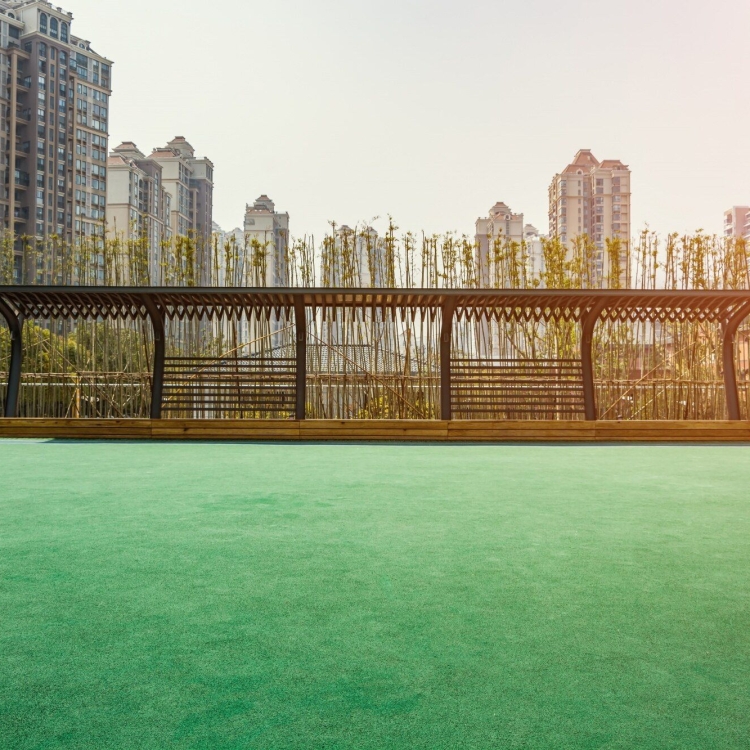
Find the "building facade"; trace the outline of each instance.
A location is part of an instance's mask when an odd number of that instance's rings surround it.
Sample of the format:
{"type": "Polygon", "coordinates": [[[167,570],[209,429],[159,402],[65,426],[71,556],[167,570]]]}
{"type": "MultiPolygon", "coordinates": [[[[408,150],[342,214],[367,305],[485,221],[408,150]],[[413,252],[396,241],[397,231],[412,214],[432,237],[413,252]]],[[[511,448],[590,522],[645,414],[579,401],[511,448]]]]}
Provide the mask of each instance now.
{"type": "Polygon", "coordinates": [[[741,238],[750,239],[750,206],[734,206],[724,212],[723,235],[727,238],[741,238]]]}
{"type": "Polygon", "coordinates": [[[476,260],[482,285],[486,287],[493,286],[505,287],[517,285],[529,286],[534,278],[538,277],[543,269],[543,260],[542,237],[533,225],[524,223],[524,213],[515,213],[503,202],[497,202],[489,211],[488,216],[478,218],[475,223],[475,236],[476,260]],[[510,245],[517,245],[520,267],[512,270],[507,263],[496,262],[495,248],[499,249],[501,255],[507,255],[507,250],[510,245]]]}
{"type": "Polygon", "coordinates": [[[226,231],[214,220],[212,227],[212,240],[215,283],[219,286],[244,286],[246,268],[244,251],[245,243],[243,230],[238,227],[226,231]]]}
{"type": "Polygon", "coordinates": [[[183,137],[176,137],[164,147],[155,149],[148,157],[132,142],[124,142],[112,151],[108,159],[109,183],[107,194],[107,230],[110,235],[126,239],[148,238],[152,284],[164,283],[164,269],[175,238],[189,238],[195,243],[198,283],[208,285],[212,277],[213,191],[213,164],[208,158],[195,158],[193,147],[183,137]]]}
{"type": "Polygon", "coordinates": [[[549,203],[549,230],[550,236],[559,238],[571,253],[576,239],[586,234],[596,247],[596,271],[601,286],[609,275],[609,260],[605,249],[607,239],[620,239],[621,258],[626,259],[629,252],[631,232],[631,170],[619,160],[598,161],[589,149],[578,150],[573,160],[563,171],[554,175],[548,191],[549,203]]]}
{"type": "MultiPolygon", "coordinates": [[[[94,51],[89,42],[72,34],[72,14],[44,0],[0,1],[0,76],[2,80],[2,130],[4,161],[0,214],[5,232],[39,242],[54,236],[71,245],[82,237],[100,237],[104,232],[107,172],[107,161],[112,62],[94,51]]],[[[29,283],[51,281],[49,268],[23,262],[23,241],[16,240],[15,280],[29,283]]],[[[103,279],[103,261],[100,257],[94,272],[94,278],[103,279]]]]}
{"type": "Polygon", "coordinates": [[[320,285],[334,287],[381,287],[386,274],[384,252],[384,244],[379,238],[377,231],[371,226],[354,229],[345,224],[337,227],[331,236],[326,239],[320,261],[320,285]]]}
{"type": "Polygon", "coordinates": [[[163,188],[170,197],[169,219],[168,224],[172,237],[190,237],[196,242],[196,258],[200,274],[199,283],[208,284],[210,278],[213,217],[213,163],[207,158],[196,158],[194,149],[184,137],[178,135],[164,147],[156,148],[148,158],[161,167],[163,188]]]}
{"type": "Polygon", "coordinates": [[[163,251],[170,244],[172,235],[170,220],[171,210],[171,195],[163,186],[161,166],[155,161],[147,158],[133,142],[124,142],[111,151],[107,164],[108,173],[107,186],[106,223],[108,235],[126,241],[138,240],[144,244],[148,253],[149,283],[156,285],[163,283],[162,274],[163,251]]]}
{"type": "Polygon", "coordinates": [[[269,286],[289,286],[289,279],[287,261],[287,254],[289,243],[289,214],[276,212],[274,202],[264,193],[251,205],[247,204],[244,219],[244,239],[249,252],[262,252],[265,256],[265,264],[254,264],[258,274],[265,268],[265,278],[258,276],[251,281],[252,285],[269,286]]]}

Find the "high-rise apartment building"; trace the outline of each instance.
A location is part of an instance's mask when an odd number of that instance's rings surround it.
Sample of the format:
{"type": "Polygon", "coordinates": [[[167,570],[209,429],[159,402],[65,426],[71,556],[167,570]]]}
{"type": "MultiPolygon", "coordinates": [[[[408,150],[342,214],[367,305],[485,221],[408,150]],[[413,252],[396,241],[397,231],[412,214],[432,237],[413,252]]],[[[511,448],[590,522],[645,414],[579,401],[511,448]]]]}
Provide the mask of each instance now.
{"type": "Polygon", "coordinates": [[[262,278],[255,279],[254,283],[267,286],[285,286],[289,284],[287,261],[287,255],[289,240],[289,214],[276,212],[274,203],[267,195],[263,194],[250,205],[246,205],[244,224],[245,241],[250,249],[254,246],[263,250],[266,256],[266,272],[264,284],[262,278]]]}
{"type": "Polygon", "coordinates": [[[542,237],[533,225],[524,223],[524,213],[515,213],[503,202],[497,202],[489,211],[488,217],[479,217],[475,223],[476,260],[480,275],[480,280],[483,286],[510,286],[515,283],[529,283],[540,274],[543,266],[542,237]],[[518,249],[517,259],[523,266],[512,270],[507,264],[495,262],[495,247],[499,244],[500,255],[514,242],[518,249]]]}
{"type": "Polygon", "coordinates": [[[170,221],[171,209],[171,195],[162,184],[162,168],[156,161],[148,158],[131,142],[126,142],[113,149],[108,159],[106,222],[108,235],[126,240],[144,240],[149,254],[149,282],[157,286],[162,283],[162,250],[169,245],[172,234],[170,221]]]}
{"type": "MultiPolygon", "coordinates": [[[[89,42],[72,34],[72,14],[44,0],[0,0],[0,69],[2,100],[0,119],[3,154],[3,182],[0,188],[0,217],[4,231],[38,240],[55,235],[71,245],[81,236],[102,236],[104,227],[107,172],[106,164],[111,83],[111,61],[92,50],[89,42]]],[[[34,282],[48,280],[49,269],[23,266],[22,244],[19,240],[17,246],[15,274],[18,281],[34,282]]],[[[95,275],[103,280],[103,264],[101,258],[95,275]]]]}
{"type": "Polygon", "coordinates": [[[589,149],[581,149],[575,156],[573,162],[562,171],[554,176],[549,188],[549,235],[557,237],[572,251],[575,238],[587,234],[597,249],[596,268],[598,278],[601,284],[609,276],[608,258],[605,248],[607,239],[619,238],[621,245],[621,258],[626,258],[629,251],[631,211],[631,173],[628,167],[618,160],[607,160],[599,162],[589,149]]]}
{"type": "Polygon", "coordinates": [[[213,219],[213,163],[207,158],[196,158],[194,149],[184,137],[178,135],[164,147],[155,149],[149,157],[162,168],[162,185],[170,197],[169,225],[172,236],[177,237],[192,236],[196,243],[197,254],[196,258],[201,275],[200,283],[208,284],[210,278],[211,258],[211,242],[213,219]]]}
{"type": "Polygon", "coordinates": [[[367,226],[355,230],[344,224],[337,227],[334,234],[328,239],[323,248],[320,265],[320,285],[330,287],[376,287],[381,286],[386,275],[384,260],[384,244],[373,227],[367,226]]]}
{"type": "Polygon", "coordinates": [[[194,150],[184,137],[176,137],[163,148],[158,148],[146,157],[133,142],[124,142],[112,151],[108,160],[109,182],[107,193],[107,229],[109,233],[127,239],[148,237],[152,283],[162,283],[161,271],[166,260],[162,255],[169,252],[173,238],[181,237],[190,238],[195,242],[199,284],[209,284],[211,276],[213,193],[213,163],[207,158],[195,158],[194,150]]]}
{"type": "Polygon", "coordinates": [[[212,229],[213,187],[213,163],[207,158],[196,158],[194,149],[184,137],[178,135],[164,147],[156,148],[149,157],[162,167],[164,188],[172,195],[170,220],[171,228],[174,235],[187,236],[190,231],[205,239],[209,239],[212,229]]]}
{"type": "Polygon", "coordinates": [[[238,227],[227,231],[223,230],[219,224],[214,221],[212,227],[212,240],[215,283],[219,286],[241,286],[245,284],[247,266],[244,252],[245,244],[244,233],[242,229],[238,227]]]}
{"type": "Polygon", "coordinates": [[[750,239],[750,206],[734,206],[726,211],[725,210],[724,216],[723,233],[726,238],[743,238],[750,239]]]}

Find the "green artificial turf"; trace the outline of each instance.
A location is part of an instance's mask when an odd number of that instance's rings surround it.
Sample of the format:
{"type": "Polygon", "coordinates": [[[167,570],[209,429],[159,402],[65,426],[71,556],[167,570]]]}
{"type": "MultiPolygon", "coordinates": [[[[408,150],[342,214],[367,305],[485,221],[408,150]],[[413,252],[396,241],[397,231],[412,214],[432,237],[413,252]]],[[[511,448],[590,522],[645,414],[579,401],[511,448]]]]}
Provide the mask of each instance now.
{"type": "Polygon", "coordinates": [[[20,748],[750,748],[750,448],[698,446],[530,446],[151,443],[0,441],[0,748],[20,748]]]}

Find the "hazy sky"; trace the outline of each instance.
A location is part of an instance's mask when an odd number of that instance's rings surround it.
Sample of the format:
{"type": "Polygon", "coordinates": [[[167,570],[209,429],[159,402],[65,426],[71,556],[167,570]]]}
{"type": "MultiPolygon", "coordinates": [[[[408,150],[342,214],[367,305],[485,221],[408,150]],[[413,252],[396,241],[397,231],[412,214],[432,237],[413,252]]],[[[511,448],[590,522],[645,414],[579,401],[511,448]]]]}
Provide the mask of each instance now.
{"type": "Polygon", "coordinates": [[[511,2],[480,0],[225,0],[221,3],[192,0],[64,0],[65,9],[74,12],[74,34],[91,40],[96,50],[114,60],[110,145],[132,139],[144,151],[182,134],[215,164],[214,217],[225,229],[240,225],[246,204],[264,192],[291,215],[292,234],[322,233],[329,220],[351,224],[391,213],[402,229],[473,232],[474,220],[500,199],[543,231],[547,230],[547,188],[553,174],[566,166],[578,148],[591,148],[598,158],[621,158],[633,171],[633,230],[647,224],[659,231],[720,230],[723,209],[750,201],[750,140],[748,99],[750,4],[747,0],[620,0],[518,0],[511,2]]]}

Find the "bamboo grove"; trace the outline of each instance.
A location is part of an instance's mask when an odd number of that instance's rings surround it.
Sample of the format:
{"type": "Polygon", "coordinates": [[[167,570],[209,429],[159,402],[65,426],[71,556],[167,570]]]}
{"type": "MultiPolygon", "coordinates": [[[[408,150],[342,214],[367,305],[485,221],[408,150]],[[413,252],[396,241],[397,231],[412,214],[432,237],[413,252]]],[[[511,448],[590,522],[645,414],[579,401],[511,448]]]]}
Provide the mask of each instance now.
{"type": "MultiPolygon", "coordinates": [[[[284,285],[308,287],[497,288],[590,288],[601,285],[602,260],[588,236],[576,238],[570,251],[556,239],[542,240],[539,268],[533,271],[527,245],[494,238],[481,253],[477,239],[455,234],[419,235],[400,231],[391,220],[382,237],[366,226],[351,229],[333,224],[321,242],[302,237],[283,247],[253,238],[241,243],[233,239],[204,246],[190,235],[151,249],[146,240],[110,236],[85,238],[70,247],[57,238],[35,243],[11,237],[0,238],[0,284],[10,284],[20,277],[25,283],[130,286],[199,286],[264,287],[281,278],[284,285]]],[[[440,320],[433,316],[376,315],[340,310],[316,315],[308,321],[307,415],[312,418],[438,418],[440,320]]],[[[595,330],[594,357],[599,417],[606,419],[723,419],[725,414],[720,327],[712,323],[599,323],[595,330]]],[[[153,351],[150,325],[111,321],[39,321],[26,321],[24,328],[24,368],[20,412],[24,416],[82,416],[129,417],[148,416],[153,351]]],[[[742,241],[703,234],[661,236],[644,230],[626,251],[618,240],[606,242],[604,287],[641,289],[750,289],[750,248],[742,241]]],[[[290,358],[294,350],[294,321],[282,317],[176,322],[168,324],[168,355],[231,368],[241,361],[290,358]]],[[[463,321],[454,323],[452,350],[462,356],[528,361],[576,359],[580,353],[579,326],[573,323],[544,324],[463,321]]],[[[285,417],[288,413],[234,404],[186,405],[180,399],[168,414],[191,416],[285,417]]],[[[746,322],[736,338],[742,417],[747,418],[750,387],[750,328],[746,322]]],[[[0,325],[0,372],[7,372],[10,346],[8,330],[0,325]]],[[[202,364],[190,376],[200,381],[202,364]]],[[[560,413],[536,416],[567,418],[560,413]]],[[[494,413],[495,418],[521,416],[494,413]]]]}

